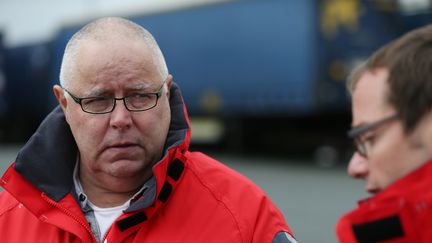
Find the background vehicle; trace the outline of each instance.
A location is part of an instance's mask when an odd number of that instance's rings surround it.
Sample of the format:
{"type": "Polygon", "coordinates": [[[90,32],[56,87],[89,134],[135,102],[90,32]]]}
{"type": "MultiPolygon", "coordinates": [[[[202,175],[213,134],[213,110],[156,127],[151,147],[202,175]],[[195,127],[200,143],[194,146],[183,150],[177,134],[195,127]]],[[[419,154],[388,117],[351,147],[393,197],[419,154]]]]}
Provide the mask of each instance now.
{"type": "MultiPolygon", "coordinates": [[[[350,123],[349,100],[343,83],[349,70],[378,47],[406,31],[430,21],[430,12],[426,11],[405,13],[394,1],[352,0],[292,1],[282,0],[240,0],[151,14],[130,16],[130,19],[144,26],[153,33],[165,54],[170,71],[181,88],[192,119],[194,144],[213,144],[221,148],[247,152],[268,151],[275,153],[302,153],[318,150],[334,156],[348,149],[350,142],[344,137],[350,123]]],[[[57,83],[62,53],[68,39],[87,21],[63,27],[53,39],[48,42],[6,50],[7,100],[10,105],[5,132],[14,131],[4,139],[21,140],[27,138],[43,116],[57,104],[49,86],[57,83]],[[11,128],[17,125],[21,135],[11,128]]]]}

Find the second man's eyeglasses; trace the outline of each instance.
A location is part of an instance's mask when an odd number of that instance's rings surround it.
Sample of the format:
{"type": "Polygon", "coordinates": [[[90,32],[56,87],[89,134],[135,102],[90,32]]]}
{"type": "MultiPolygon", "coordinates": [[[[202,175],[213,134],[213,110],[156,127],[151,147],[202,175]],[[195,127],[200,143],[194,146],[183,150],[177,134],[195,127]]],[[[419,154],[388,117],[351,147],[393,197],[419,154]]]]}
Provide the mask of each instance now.
{"type": "Polygon", "coordinates": [[[348,131],[348,136],[354,140],[354,142],[356,149],[359,154],[365,158],[369,157],[368,156],[368,147],[367,145],[368,139],[362,139],[361,136],[367,132],[377,128],[389,122],[398,118],[398,115],[394,114],[394,115],[389,116],[372,123],[353,128],[352,129],[348,131]]]}

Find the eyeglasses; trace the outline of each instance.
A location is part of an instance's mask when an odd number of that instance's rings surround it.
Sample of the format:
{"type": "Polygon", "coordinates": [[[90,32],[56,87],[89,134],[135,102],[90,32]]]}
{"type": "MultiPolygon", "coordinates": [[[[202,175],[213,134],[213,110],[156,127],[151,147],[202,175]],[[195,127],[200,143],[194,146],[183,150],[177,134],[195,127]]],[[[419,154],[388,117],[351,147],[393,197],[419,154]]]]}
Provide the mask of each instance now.
{"type": "Polygon", "coordinates": [[[122,100],[127,110],[132,112],[136,112],[149,110],[155,107],[159,98],[160,98],[163,92],[163,88],[167,80],[165,80],[159,90],[155,93],[134,93],[130,95],[120,98],[99,96],[97,97],[91,97],[81,98],[74,95],[65,88],[62,89],[68,93],[77,104],[79,104],[84,112],[92,114],[103,114],[112,112],[115,108],[117,100],[122,100]]]}
{"type": "Polygon", "coordinates": [[[398,118],[398,117],[399,116],[396,114],[389,116],[372,123],[357,127],[353,128],[352,129],[348,131],[348,137],[349,137],[354,140],[354,143],[357,151],[362,157],[367,158],[368,156],[368,149],[367,142],[371,139],[361,139],[361,135],[366,133],[367,132],[377,128],[389,122],[398,118]]]}

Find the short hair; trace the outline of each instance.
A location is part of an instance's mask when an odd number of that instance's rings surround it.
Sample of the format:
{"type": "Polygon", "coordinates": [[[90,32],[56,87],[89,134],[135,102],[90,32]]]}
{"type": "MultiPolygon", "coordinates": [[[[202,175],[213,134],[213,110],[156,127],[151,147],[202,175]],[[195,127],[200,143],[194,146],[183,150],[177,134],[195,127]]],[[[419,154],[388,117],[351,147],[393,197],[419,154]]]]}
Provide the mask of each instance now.
{"type": "Polygon", "coordinates": [[[64,52],[60,72],[60,85],[67,89],[74,77],[76,60],[79,45],[87,40],[103,41],[108,40],[114,36],[118,37],[119,36],[126,40],[135,40],[142,41],[151,52],[159,73],[164,79],[168,74],[168,69],[163,54],[151,33],[141,26],[124,18],[116,17],[108,17],[104,18],[98,19],[86,25],[73,35],[67,44],[64,52]]]}
{"type": "Polygon", "coordinates": [[[386,95],[386,99],[389,104],[394,107],[403,124],[406,133],[410,133],[417,125],[420,120],[432,110],[432,25],[428,25],[423,27],[412,30],[401,37],[385,45],[378,50],[365,62],[352,71],[348,78],[347,86],[351,94],[354,90],[359,80],[365,72],[372,71],[381,68],[388,70],[389,74],[387,81],[389,89],[386,95]]]}

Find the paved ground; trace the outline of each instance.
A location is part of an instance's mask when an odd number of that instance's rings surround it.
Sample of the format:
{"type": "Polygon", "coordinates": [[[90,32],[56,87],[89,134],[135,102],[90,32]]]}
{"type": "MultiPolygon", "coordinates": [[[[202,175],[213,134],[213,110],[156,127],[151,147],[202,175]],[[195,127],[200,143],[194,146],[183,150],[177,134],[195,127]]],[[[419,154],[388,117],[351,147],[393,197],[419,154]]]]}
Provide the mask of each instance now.
{"type": "MultiPolygon", "coordinates": [[[[285,216],[288,223],[294,232],[299,242],[311,242],[330,243],[337,242],[334,232],[334,226],[338,217],[346,211],[354,206],[357,198],[365,196],[362,183],[357,181],[352,180],[346,175],[344,166],[332,168],[321,168],[308,161],[296,161],[287,159],[251,158],[239,155],[234,155],[214,154],[213,156],[250,178],[263,188],[280,208],[285,216]]],[[[17,145],[0,145],[0,173],[4,170],[11,160],[13,160],[19,148],[17,145]]]]}

